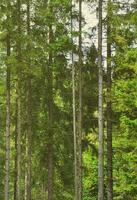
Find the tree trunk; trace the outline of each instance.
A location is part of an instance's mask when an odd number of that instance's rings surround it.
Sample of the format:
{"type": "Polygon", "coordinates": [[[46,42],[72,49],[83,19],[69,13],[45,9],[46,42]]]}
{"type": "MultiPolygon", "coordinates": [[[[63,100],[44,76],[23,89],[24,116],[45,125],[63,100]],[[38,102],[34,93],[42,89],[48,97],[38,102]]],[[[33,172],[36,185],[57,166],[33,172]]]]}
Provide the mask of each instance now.
{"type": "MultiPolygon", "coordinates": [[[[20,111],[21,113],[20,97],[18,97],[19,93],[17,94],[16,111],[16,120],[15,137],[15,151],[16,149],[15,159],[14,176],[14,200],[19,200],[20,198],[20,182],[21,174],[20,176],[21,170],[21,116],[20,118],[21,114],[20,111]]],[[[16,89],[19,90],[19,88],[16,89]]]]}
{"type": "Polygon", "coordinates": [[[112,12],[111,11],[111,0],[108,1],[107,18],[107,164],[108,182],[108,187],[107,192],[108,196],[108,200],[113,200],[113,184],[112,167],[112,111],[111,94],[111,87],[112,83],[111,78],[112,73],[111,64],[111,23],[110,25],[111,21],[110,20],[112,12]]]}
{"type": "Polygon", "coordinates": [[[31,167],[32,163],[31,159],[32,155],[32,107],[31,102],[32,104],[31,91],[31,77],[29,77],[28,84],[28,109],[27,107],[28,113],[28,120],[27,118],[28,124],[27,130],[26,143],[26,147],[27,163],[27,172],[26,177],[27,175],[26,179],[27,183],[26,188],[27,186],[26,194],[27,198],[25,199],[30,200],[31,200],[31,189],[32,191],[31,184],[31,167]]]}
{"type": "Polygon", "coordinates": [[[18,71],[17,90],[17,190],[16,188],[17,194],[17,200],[20,200],[20,187],[21,171],[21,43],[20,39],[21,33],[21,15],[20,11],[21,5],[20,0],[18,0],[17,3],[18,22],[18,30],[17,47],[17,53],[18,67],[17,71],[18,71]]]}
{"type": "Polygon", "coordinates": [[[19,84],[18,82],[18,94],[17,105],[18,103],[17,107],[18,111],[17,109],[17,191],[16,189],[17,193],[17,200],[20,200],[20,187],[21,171],[21,107],[20,92],[20,80],[18,80],[19,84]]]}
{"type": "Polygon", "coordinates": [[[16,105],[15,120],[15,152],[14,167],[14,200],[17,200],[17,109],[18,111],[17,106],[17,102],[16,100],[16,105]]]}
{"type": "Polygon", "coordinates": [[[74,134],[74,146],[75,170],[75,200],[81,200],[82,198],[82,0],[79,0],[79,45],[78,54],[79,58],[77,66],[77,70],[76,68],[75,72],[73,68],[73,85],[74,83],[73,88],[73,98],[75,98],[73,101],[73,124],[74,122],[73,126],[75,126],[73,131],[75,131],[74,134]],[[75,116],[74,114],[75,111],[75,116]]]}
{"type": "Polygon", "coordinates": [[[104,141],[103,124],[103,74],[102,57],[102,0],[99,0],[99,17],[98,34],[98,59],[99,77],[99,101],[98,110],[99,114],[98,118],[99,134],[99,143],[98,160],[98,200],[103,200],[104,198],[104,141]]]}
{"type": "MultiPolygon", "coordinates": [[[[75,68],[74,59],[73,52],[73,48],[72,51],[71,57],[72,67],[72,99],[73,115],[73,129],[74,145],[74,188],[75,196],[75,200],[78,198],[77,195],[78,197],[77,192],[77,187],[78,189],[77,184],[77,144],[76,129],[76,95],[75,80],[75,73],[76,75],[75,68]]],[[[71,10],[71,41],[73,45],[73,34],[72,36],[73,28],[73,20],[72,16],[73,18],[72,12],[73,14],[73,10],[71,10]]],[[[73,8],[73,0],[71,1],[71,5],[73,8]]]]}
{"type": "MultiPolygon", "coordinates": [[[[6,85],[6,153],[5,157],[6,155],[5,162],[5,200],[9,200],[9,184],[10,168],[10,68],[9,64],[7,64],[7,68],[6,85]]],[[[8,33],[7,38],[7,60],[10,55],[10,37],[8,33]]]]}
{"type": "MultiPolygon", "coordinates": [[[[49,54],[49,58],[48,75],[48,107],[48,200],[53,200],[53,183],[54,169],[53,158],[53,80],[52,63],[52,50],[50,50],[49,54]]],[[[53,35],[52,26],[51,24],[49,27],[49,44],[51,44],[53,39],[53,35]]],[[[52,7],[51,10],[52,12],[52,7]]]]}
{"type": "Polygon", "coordinates": [[[79,85],[79,89],[78,87],[79,92],[79,96],[78,100],[79,98],[78,109],[78,200],[81,200],[82,198],[82,0],[79,0],[79,58],[78,69],[79,67],[78,71],[79,81],[78,79],[79,85]]]}
{"type": "MultiPolygon", "coordinates": [[[[31,194],[32,187],[31,184],[31,167],[32,163],[31,159],[32,155],[32,87],[31,66],[31,62],[29,56],[27,60],[28,70],[28,79],[27,84],[28,88],[27,99],[27,126],[26,143],[26,161],[27,159],[26,168],[26,192],[25,190],[26,196],[26,200],[30,200],[32,199],[31,194]]],[[[29,54],[31,50],[30,35],[30,0],[27,0],[27,32],[29,39],[27,46],[27,50],[28,54],[29,54]]]]}

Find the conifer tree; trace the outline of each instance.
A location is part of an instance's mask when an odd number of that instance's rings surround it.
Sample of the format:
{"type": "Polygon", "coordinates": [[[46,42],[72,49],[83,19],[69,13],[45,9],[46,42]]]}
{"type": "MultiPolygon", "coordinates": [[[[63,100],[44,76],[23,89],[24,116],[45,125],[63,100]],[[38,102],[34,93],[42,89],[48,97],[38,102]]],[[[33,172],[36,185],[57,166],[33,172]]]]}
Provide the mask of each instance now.
{"type": "Polygon", "coordinates": [[[107,181],[108,189],[108,200],[112,200],[113,198],[113,180],[112,173],[113,175],[112,160],[113,155],[112,152],[112,103],[111,96],[112,78],[111,53],[111,23],[112,9],[111,0],[108,1],[107,10],[107,165],[108,183],[107,181]]]}
{"type": "Polygon", "coordinates": [[[99,100],[98,109],[98,120],[99,138],[99,142],[98,159],[98,200],[104,200],[104,141],[103,124],[103,73],[102,56],[102,0],[99,0],[98,10],[99,14],[98,34],[98,59],[99,77],[99,89],[98,102],[99,100]]]}
{"type": "MultiPolygon", "coordinates": [[[[10,81],[11,77],[11,73],[9,60],[11,53],[11,43],[10,34],[11,36],[9,25],[10,27],[10,17],[11,17],[9,12],[8,11],[7,18],[7,30],[6,41],[7,59],[6,79],[6,132],[5,137],[6,141],[6,146],[5,153],[6,151],[5,160],[5,195],[4,199],[7,200],[11,199],[10,198],[10,185],[9,187],[10,179],[10,136],[11,138],[10,131],[10,122],[11,118],[10,113],[11,106],[10,101],[10,97],[11,85],[10,81]]],[[[10,9],[10,3],[8,0],[7,5],[7,10],[10,9]]]]}
{"type": "MultiPolygon", "coordinates": [[[[51,47],[53,39],[53,33],[52,26],[52,22],[50,22],[49,27],[49,44],[50,48],[48,58],[48,92],[49,92],[48,97],[48,147],[47,145],[48,151],[48,200],[53,200],[53,186],[54,170],[54,166],[53,161],[54,163],[53,152],[53,141],[54,143],[53,136],[53,102],[54,102],[53,97],[53,55],[51,47]]],[[[52,6],[52,1],[51,4],[49,2],[49,10],[51,13],[51,15],[53,11],[52,6]]]]}

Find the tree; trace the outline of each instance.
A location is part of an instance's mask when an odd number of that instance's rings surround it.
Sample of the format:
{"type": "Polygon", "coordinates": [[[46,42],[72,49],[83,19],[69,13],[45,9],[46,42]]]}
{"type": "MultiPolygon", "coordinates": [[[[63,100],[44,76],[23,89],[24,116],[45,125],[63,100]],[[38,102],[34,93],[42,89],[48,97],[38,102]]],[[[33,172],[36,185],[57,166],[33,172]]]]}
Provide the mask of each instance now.
{"type": "MultiPolygon", "coordinates": [[[[53,161],[54,163],[53,152],[53,133],[53,101],[54,103],[53,96],[53,64],[52,59],[53,61],[53,56],[52,49],[50,45],[52,45],[53,38],[52,23],[53,22],[50,22],[49,27],[49,44],[50,48],[49,52],[48,73],[48,107],[48,147],[47,145],[48,151],[48,200],[52,200],[53,198],[53,186],[54,170],[54,166],[53,161]]],[[[49,9],[52,14],[52,5],[49,4],[49,9]]]]}
{"type": "Polygon", "coordinates": [[[137,157],[136,150],[136,139],[137,125],[136,114],[137,110],[136,93],[137,84],[136,77],[137,72],[136,67],[137,59],[136,36],[137,21],[136,2],[115,1],[99,2],[99,29],[97,29],[98,24],[91,28],[87,13],[90,9],[91,16],[94,20],[97,1],[76,1],[74,6],[70,0],[54,0],[48,1],[22,0],[10,1],[0,0],[0,7],[0,111],[0,181],[0,199],[12,199],[41,200],[45,199],[54,200],[62,199],[71,200],[87,200],[122,199],[135,200],[137,192],[136,185],[137,181],[136,170],[137,157]],[[98,49],[95,41],[98,31],[98,49]],[[72,51],[72,64],[68,57],[72,51]],[[102,12],[102,6],[108,8],[102,12]],[[102,20],[104,12],[106,12],[106,17],[102,20]],[[106,28],[107,34],[103,29],[102,25],[106,28]],[[6,127],[6,137],[3,135],[6,127]],[[103,120],[105,129],[103,132],[103,120]],[[107,36],[104,41],[103,35],[107,36]],[[105,138],[106,143],[102,145],[105,138]],[[104,57],[107,52],[107,59],[104,57]],[[107,44],[107,48],[103,44],[107,44]],[[114,179],[112,175],[113,169],[114,179]],[[104,59],[105,63],[103,68],[104,59]]]}
{"type": "Polygon", "coordinates": [[[79,0],[79,9],[78,22],[79,26],[78,35],[78,62],[76,65],[76,71],[74,71],[74,65],[73,68],[73,111],[73,123],[74,129],[73,127],[74,135],[74,147],[75,171],[75,200],[81,200],[82,198],[82,2],[83,1],[79,0]],[[75,78],[74,76],[75,74],[75,78]]]}
{"type": "MultiPolygon", "coordinates": [[[[10,33],[9,25],[10,21],[10,16],[8,13],[7,18],[8,27],[7,30],[6,42],[7,54],[7,63],[6,80],[6,136],[5,134],[6,142],[6,147],[5,167],[5,196],[5,200],[9,200],[9,190],[10,192],[9,186],[10,170],[10,86],[10,75],[11,77],[10,66],[9,59],[11,54],[11,50],[10,33]]],[[[8,1],[7,5],[7,9],[11,8],[10,7],[10,2],[8,1]]]]}
{"type": "MultiPolygon", "coordinates": [[[[72,69],[72,98],[73,114],[73,129],[74,145],[74,185],[75,199],[77,199],[77,149],[76,145],[77,147],[76,140],[77,140],[76,135],[76,102],[75,104],[76,99],[75,92],[76,94],[75,81],[75,72],[76,74],[74,60],[73,51],[73,47],[72,49],[71,55],[72,69]]],[[[73,1],[71,1],[71,41],[73,45],[73,1]]]]}
{"type": "Polygon", "coordinates": [[[130,1],[125,7],[117,6],[117,8],[120,12],[119,16],[114,15],[113,22],[115,26],[113,38],[115,49],[114,63],[113,82],[112,86],[113,98],[113,104],[114,120],[113,131],[114,129],[113,140],[114,155],[113,158],[113,169],[114,177],[118,177],[114,181],[114,198],[126,199],[136,199],[136,189],[135,185],[136,179],[134,175],[135,169],[136,155],[134,154],[135,150],[134,136],[134,132],[136,129],[136,118],[135,120],[136,106],[135,90],[136,84],[136,72],[135,68],[136,58],[136,48],[133,48],[136,36],[134,32],[136,25],[136,11],[133,1],[133,5],[130,1]]]}
{"type": "MultiPolygon", "coordinates": [[[[5,172],[5,200],[8,200],[9,198],[9,181],[10,165],[10,67],[8,63],[7,68],[7,77],[6,79],[7,89],[6,106],[6,155],[5,172]]],[[[11,56],[10,55],[10,37],[8,33],[7,38],[7,57],[11,56]]]]}
{"type": "Polygon", "coordinates": [[[31,64],[31,60],[29,56],[31,51],[31,33],[30,24],[31,20],[30,15],[30,0],[27,0],[27,14],[26,12],[27,18],[27,33],[28,37],[27,48],[28,55],[27,59],[27,63],[28,71],[27,69],[28,74],[27,79],[27,89],[28,87],[27,96],[27,126],[26,143],[26,155],[27,159],[26,176],[26,190],[25,195],[26,200],[31,200],[32,196],[32,192],[31,194],[32,188],[32,77],[31,64]]]}
{"type": "Polygon", "coordinates": [[[107,190],[108,196],[108,200],[112,200],[113,198],[113,178],[112,173],[113,175],[112,160],[113,155],[112,152],[112,103],[111,96],[112,78],[111,53],[111,25],[112,9],[111,0],[108,1],[107,10],[107,168],[108,180],[107,184],[108,186],[107,190]]]}
{"type": "Polygon", "coordinates": [[[16,190],[17,194],[16,192],[15,197],[16,195],[15,199],[20,200],[21,196],[20,192],[21,188],[20,189],[21,185],[20,183],[21,177],[21,67],[22,69],[21,62],[21,4],[20,0],[18,0],[17,3],[18,22],[18,33],[17,50],[17,56],[18,64],[17,69],[18,73],[17,90],[17,123],[16,121],[17,125],[16,133],[17,135],[17,167],[16,166],[17,174],[17,179],[16,190]]]}
{"type": "Polygon", "coordinates": [[[99,141],[98,164],[98,200],[103,200],[104,198],[104,157],[104,147],[103,130],[103,74],[102,57],[102,0],[99,0],[99,7],[98,9],[99,13],[99,17],[98,34],[98,59],[99,77],[99,99],[98,112],[99,117],[98,115],[99,135],[99,141]]]}

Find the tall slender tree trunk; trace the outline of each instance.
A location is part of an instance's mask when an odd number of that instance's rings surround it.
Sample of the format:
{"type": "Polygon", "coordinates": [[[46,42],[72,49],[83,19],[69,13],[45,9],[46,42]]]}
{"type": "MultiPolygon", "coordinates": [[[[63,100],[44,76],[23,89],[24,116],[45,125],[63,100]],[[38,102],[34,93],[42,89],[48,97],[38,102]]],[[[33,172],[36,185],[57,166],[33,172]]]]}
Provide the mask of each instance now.
{"type": "Polygon", "coordinates": [[[26,182],[27,186],[26,184],[27,189],[26,194],[27,198],[25,199],[30,200],[31,200],[31,192],[32,188],[31,183],[31,179],[32,171],[31,173],[32,159],[31,161],[32,153],[32,107],[31,102],[32,104],[31,91],[32,87],[31,83],[31,79],[29,76],[28,85],[28,104],[27,108],[28,112],[28,126],[26,142],[26,147],[27,163],[27,172],[26,177],[27,175],[26,179],[27,183],[26,182]]]}
{"type": "Polygon", "coordinates": [[[18,111],[17,106],[17,102],[16,100],[16,105],[15,120],[15,142],[14,140],[15,144],[15,151],[14,166],[14,200],[17,200],[17,109],[18,111]]]}
{"type": "Polygon", "coordinates": [[[16,190],[17,194],[17,200],[20,200],[20,183],[21,179],[20,181],[21,177],[21,106],[20,91],[21,87],[20,86],[20,77],[18,80],[18,90],[17,105],[17,110],[18,108],[17,113],[17,186],[16,184],[17,188],[16,190]]]}
{"type": "Polygon", "coordinates": [[[111,78],[112,74],[111,63],[111,23],[110,25],[111,21],[110,20],[112,12],[111,11],[111,0],[109,0],[108,3],[107,8],[108,6],[107,13],[107,166],[108,180],[107,187],[108,185],[107,192],[108,196],[108,200],[113,200],[113,183],[112,166],[112,131],[112,111],[111,94],[111,88],[112,82],[111,78]]]}
{"type": "MultiPolygon", "coordinates": [[[[76,129],[76,95],[75,80],[75,74],[76,76],[75,68],[74,59],[73,52],[73,48],[72,50],[71,58],[72,66],[72,98],[73,114],[73,129],[74,145],[74,188],[75,196],[75,200],[78,198],[77,195],[78,197],[77,192],[78,194],[77,190],[78,186],[77,188],[77,144],[76,129]]],[[[71,41],[73,45],[73,34],[72,36],[73,30],[73,9],[72,11],[73,7],[73,0],[71,2],[72,9],[71,7],[71,41]]]]}
{"type": "Polygon", "coordinates": [[[73,69],[72,73],[73,77],[73,100],[73,119],[74,143],[74,147],[75,171],[75,200],[81,200],[82,198],[82,0],[79,0],[79,42],[78,47],[79,45],[78,54],[79,58],[77,66],[77,70],[73,69]]]}
{"type": "Polygon", "coordinates": [[[20,40],[21,32],[21,13],[20,8],[21,10],[21,4],[20,0],[18,0],[17,2],[17,6],[18,22],[18,30],[17,47],[17,53],[18,67],[17,71],[18,71],[17,90],[17,190],[16,188],[17,196],[17,200],[20,200],[20,190],[21,168],[21,38],[20,40]]]}
{"type": "Polygon", "coordinates": [[[79,92],[78,113],[78,200],[81,200],[82,198],[82,0],[79,0],[79,55],[78,72],[78,79],[79,89],[78,87],[79,92]]]}
{"type": "Polygon", "coordinates": [[[27,190],[28,192],[27,185],[27,178],[28,180],[27,176],[28,178],[28,173],[27,169],[28,165],[27,161],[28,147],[27,137],[27,133],[26,132],[25,139],[25,173],[24,186],[24,199],[27,200],[27,195],[28,197],[27,190]]]}
{"type": "MultiPolygon", "coordinates": [[[[9,200],[9,185],[10,169],[10,68],[9,64],[7,64],[7,68],[6,83],[6,153],[5,157],[6,155],[5,162],[5,196],[5,200],[9,200]]],[[[10,55],[11,48],[10,47],[10,36],[8,32],[7,39],[7,60],[10,55]]]]}
{"type": "MultiPolygon", "coordinates": [[[[20,145],[21,141],[21,115],[20,111],[21,113],[20,97],[17,97],[17,98],[16,107],[16,120],[15,137],[15,148],[16,152],[15,157],[15,163],[14,172],[15,170],[14,177],[14,200],[19,200],[20,198],[20,182],[21,174],[20,176],[21,170],[21,143],[20,145]]],[[[19,90],[18,85],[17,86],[17,90],[19,90]]],[[[21,93],[17,93],[17,96],[19,95],[21,93]]]]}
{"type": "MultiPolygon", "coordinates": [[[[32,87],[31,66],[31,62],[29,56],[27,60],[28,70],[28,79],[27,84],[28,88],[27,99],[27,126],[26,143],[26,161],[27,159],[26,168],[26,176],[25,190],[26,200],[31,200],[32,198],[31,192],[32,188],[31,183],[31,174],[32,174],[31,170],[32,160],[31,161],[32,153],[32,87]]],[[[29,39],[27,46],[27,50],[28,54],[29,54],[31,50],[30,35],[30,0],[27,0],[27,32],[29,39]]]]}
{"type": "MultiPolygon", "coordinates": [[[[52,54],[52,50],[50,50],[49,54],[49,58],[48,75],[48,107],[48,200],[53,200],[53,181],[54,171],[53,154],[53,79],[52,62],[53,56],[52,54]]],[[[53,35],[52,26],[51,24],[49,27],[49,44],[51,44],[53,39],[53,35]]],[[[52,7],[51,10],[52,12],[52,7]]]]}
{"type": "Polygon", "coordinates": [[[98,59],[99,77],[99,92],[98,107],[99,117],[98,115],[99,140],[98,160],[98,200],[104,200],[104,141],[103,124],[103,74],[102,57],[102,0],[99,0],[99,17],[98,34],[98,59]]]}

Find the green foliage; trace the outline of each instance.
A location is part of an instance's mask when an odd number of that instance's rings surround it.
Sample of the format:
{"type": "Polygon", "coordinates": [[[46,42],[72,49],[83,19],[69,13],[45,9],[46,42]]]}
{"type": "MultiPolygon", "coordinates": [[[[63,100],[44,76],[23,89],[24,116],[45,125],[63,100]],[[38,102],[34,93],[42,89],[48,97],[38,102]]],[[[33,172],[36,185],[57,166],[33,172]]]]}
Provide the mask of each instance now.
{"type": "MultiPolygon", "coordinates": [[[[21,3],[21,19],[19,23],[18,13],[17,1],[12,1],[9,11],[5,0],[1,0],[0,5],[0,110],[0,181],[0,199],[4,199],[4,186],[5,144],[5,134],[6,102],[6,78],[7,66],[10,66],[11,72],[11,152],[10,175],[10,200],[14,198],[15,166],[15,158],[17,151],[15,147],[16,129],[18,86],[18,78],[20,73],[21,124],[21,194],[24,199],[26,163],[27,162],[26,153],[26,139],[28,127],[27,115],[28,107],[28,79],[32,82],[31,97],[32,114],[31,118],[33,138],[32,139],[32,199],[37,200],[47,199],[48,155],[48,144],[50,143],[48,134],[49,124],[49,96],[50,94],[49,73],[51,69],[53,76],[53,138],[52,142],[54,163],[54,200],[74,200],[74,166],[73,133],[72,98],[72,67],[70,63],[69,55],[71,51],[78,53],[78,47],[71,37],[77,39],[79,32],[74,29],[71,33],[71,16],[74,21],[74,26],[78,19],[78,13],[73,6],[73,12],[71,12],[72,6],[69,0],[34,1],[30,0],[31,13],[30,22],[30,35],[27,34],[26,5],[28,1],[24,0],[21,3]],[[11,54],[7,59],[6,52],[6,40],[9,32],[10,34],[11,54]],[[52,57],[52,62],[48,61],[50,56],[52,57]],[[17,29],[20,23],[21,30],[17,29]],[[53,33],[49,34],[51,28],[53,33]],[[21,53],[18,51],[21,47],[21,53]],[[48,37],[52,34],[52,38],[48,37]]],[[[113,14],[110,18],[112,27],[111,40],[114,53],[112,57],[112,96],[113,118],[113,163],[114,185],[114,199],[119,200],[137,200],[137,146],[136,142],[137,124],[137,49],[136,45],[137,39],[137,13],[135,5],[129,9],[114,3],[112,7],[113,14]]],[[[84,62],[82,68],[82,117],[83,123],[82,132],[83,136],[82,140],[83,160],[83,200],[96,200],[98,191],[98,112],[98,73],[97,60],[98,54],[95,44],[84,48],[84,62]]],[[[105,145],[106,143],[106,120],[104,117],[104,121],[105,145]]],[[[77,69],[78,62],[73,62],[75,69],[77,69]]],[[[106,179],[107,173],[105,169],[105,187],[107,186],[106,179]]],[[[104,81],[106,77],[106,67],[104,70],[104,81]]],[[[104,111],[106,108],[106,103],[104,100],[104,111]]],[[[96,1],[90,1],[91,6],[96,1]]],[[[106,92],[106,88],[104,88],[104,95],[106,92]]],[[[106,187],[104,189],[106,196],[106,187]]],[[[82,35],[86,35],[84,31],[82,35]]]]}

